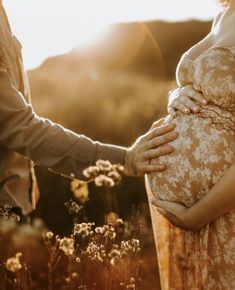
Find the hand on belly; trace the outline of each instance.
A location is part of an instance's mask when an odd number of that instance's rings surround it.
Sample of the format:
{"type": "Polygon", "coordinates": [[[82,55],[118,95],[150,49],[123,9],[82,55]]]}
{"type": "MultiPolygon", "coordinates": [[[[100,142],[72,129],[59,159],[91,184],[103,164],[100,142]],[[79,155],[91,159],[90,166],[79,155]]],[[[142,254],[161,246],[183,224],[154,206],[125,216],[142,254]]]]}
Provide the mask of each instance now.
{"type": "Polygon", "coordinates": [[[176,130],[179,134],[179,138],[171,143],[176,149],[171,155],[161,157],[157,160],[152,160],[152,162],[164,163],[167,167],[166,171],[159,173],[155,173],[148,175],[148,181],[152,194],[164,200],[175,201],[190,206],[197,201],[208,192],[211,187],[218,181],[226,170],[235,160],[235,139],[234,134],[226,130],[222,130],[211,124],[210,119],[202,118],[196,115],[179,115],[174,119],[167,117],[166,122],[173,122],[177,125],[176,130]]]}

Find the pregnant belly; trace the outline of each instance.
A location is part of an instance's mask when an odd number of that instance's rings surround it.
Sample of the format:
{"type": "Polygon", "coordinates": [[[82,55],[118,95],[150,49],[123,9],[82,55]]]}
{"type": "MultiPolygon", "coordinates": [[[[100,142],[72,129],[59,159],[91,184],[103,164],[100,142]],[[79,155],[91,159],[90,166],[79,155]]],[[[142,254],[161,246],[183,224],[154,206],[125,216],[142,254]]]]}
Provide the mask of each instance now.
{"type": "Polygon", "coordinates": [[[188,206],[192,205],[207,193],[210,189],[222,176],[235,160],[235,134],[231,131],[222,129],[211,123],[210,118],[202,118],[197,115],[183,115],[179,114],[173,120],[167,117],[165,123],[172,122],[176,124],[179,135],[178,139],[171,143],[174,146],[175,150],[171,155],[164,156],[152,161],[152,163],[163,163],[167,165],[166,171],[159,173],[155,173],[147,175],[148,188],[150,189],[150,193],[164,200],[180,202],[188,206]]]}

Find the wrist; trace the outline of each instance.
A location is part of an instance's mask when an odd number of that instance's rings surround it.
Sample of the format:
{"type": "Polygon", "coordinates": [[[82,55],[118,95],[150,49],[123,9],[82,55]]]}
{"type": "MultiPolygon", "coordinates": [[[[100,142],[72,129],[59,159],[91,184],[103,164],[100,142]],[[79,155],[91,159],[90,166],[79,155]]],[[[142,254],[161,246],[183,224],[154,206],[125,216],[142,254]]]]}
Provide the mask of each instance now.
{"type": "Polygon", "coordinates": [[[203,216],[194,211],[193,205],[190,209],[189,207],[188,209],[185,213],[183,218],[184,220],[184,222],[187,226],[189,230],[197,230],[199,229],[207,223],[205,222],[203,222],[202,217],[203,216]]]}
{"type": "Polygon", "coordinates": [[[132,170],[133,164],[133,158],[131,148],[127,148],[125,155],[124,162],[124,174],[128,176],[132,176],[132,174],[133,168],[132,170]]]}

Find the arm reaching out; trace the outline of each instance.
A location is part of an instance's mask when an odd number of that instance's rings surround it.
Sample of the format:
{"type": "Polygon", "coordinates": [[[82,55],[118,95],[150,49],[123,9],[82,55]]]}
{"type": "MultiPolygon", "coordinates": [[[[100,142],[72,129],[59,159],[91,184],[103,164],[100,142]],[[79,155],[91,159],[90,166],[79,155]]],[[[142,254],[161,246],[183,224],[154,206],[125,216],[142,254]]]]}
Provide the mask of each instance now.
{"type": "Polygon", "coordinates": [[[188,230],[196,230],[223,215],[235,209],[235,194],[234,190],[235,186],[235,165],[234,163],[224,175],[218,183],[200,200],[191,207],[189,208],[177,203],[164,201],[157,199],[151,201],[154,205],[158,207],[160,213],[167,219],[176,226],[188,230]]]}
{"type": "Polygon", "coordinates": [[[42,118],[36,115],[31,106],[27,103],[22,95],[14,86],[5,68],[1,65],[0,72],[0,145],[10,149],[16,151],[32,160],[36,163],[51,169],[56,172],[68,176],[72,174],[79,178],[83,178],[82,173],[83,169],[93,164],[99,159],[109,160],[110,162],[124,164],[126,174],[134,176],[138,176],[154,170],[164,170],[159,166],[154,167],[148,163],[151,158],[172,152],[172,148],[168,146],[160,147],[177,137],[174,133],[169,131],[174,130],[174,126],[170,125],[158,128],[154,128],[149,132],[137,140],[131,148],[127,149],[123,147],[105,144],[99,142],[95,142],[86,136],[79,135],[56,124],[47,119],[42,118]]]}

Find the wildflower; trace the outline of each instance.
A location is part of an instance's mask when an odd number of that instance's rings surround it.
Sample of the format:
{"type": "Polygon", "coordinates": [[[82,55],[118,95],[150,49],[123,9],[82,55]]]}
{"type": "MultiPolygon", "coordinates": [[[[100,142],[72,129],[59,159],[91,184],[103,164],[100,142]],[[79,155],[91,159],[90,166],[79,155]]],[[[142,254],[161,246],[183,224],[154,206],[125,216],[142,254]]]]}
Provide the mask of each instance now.
{"type": "Polygon", "coordinates": [[[68,209],[70,214],[78,214],[83,208],[83,206],[78,205],[76,202],[71,199],[69,201],[65,203],[65,205],[68,209]]]}
{"type": "Polygon", "coordinates": [[[19,271],[22,267],[22,264],[21,264],[19,259],[22,255],[22,253],[18,253],[13,257],[9,258],[6,262],[6,269],[11,272],[15,273],[19,271]]]}
{"type": "Polygon", "coordinates": [[[2,207],[0,207],[0,218],[2,218],[2,219],[14,222],[18,222],[20,221],[20,217],[16,214],[12,212],[13,207],[7,204],[6,204],[2,207]]]}
{"type": "Polygon", "coordinates": [[[136,253],[140,251],[140,244],[139,240],[135,239],[131,239],[133,240],[123,241],[121,243],[121,249],[123,253],[123,255],[128,255],[130,253],[136,253]]]}
{"type": "Polygon", "coordinates": [[[62,238],[64,239],[60,239],[60,244],[59,248],[64,252],[66,256],[72,256],[74,253],[74,239],[70,238],[62,238]]]}
{"type": "Polygon", "coordinates": [[[75,191],[74,193],[74,197],[82,204],[84,204],[89,201],[89,193],[88,186],[84,186],[80,188],[81,189],[75,191]]]}
{"type": "Polygon", "coordinates": [[[135,253],[136,252],[140,251],[140,243],[138,239],[132,239],[131,241],[132,247],[135,253]]]}
{"type": "Polygon", "coordinates": [[[45,238],[49,240],[53,238],[54,234],[50,231],[45,234],[45,238]]]}
{"type": "Polygon", "coordinates": [[[113,187],[115,184],[112,178],[111,178],[107,176],[102,174],[95,178],[95,183],[97,187],[101,187],[104,186],[109,187],[113,187]]]}
{"type": "Polygon", "coordinates": [[[98,234],[100,234],[107,238],[112,239],[110,240],[114,240],[116,237],[116,233],[114,228],[110,225],[104,225],[103,227],[99,227],[95,228],[95,232],[98,234]]]}
{"type": "Polygon", "coordinates": [[[92,228],[94,225],[94,223],[82,223],[78,224],[78,223],[74,225],[73,233],[74,235],[78,235],[82,237],[82,238],[86,238],[92,235],[93,233],[92,228]]]}
{"type": "Polygon", "coordinates": [[[105,220],[106,224],[111,225],[115,225],[117,224],[118,216],[116,213],[112,212],[108,213],[105,217],[105,220]]]}
{"type": "Polygon", "coordinates": [[[84,176],[89,179],[94,180],[96,186],[101,187],[101,186],[112,187],[120,181],[122,176],[120,175],[123,173],[124,167],[118,164],[112,165],[109,161],[105,160],[98,160],[95,166],[91,166],[84,170],[83,173],[84,176]]]}
{"type": "Polygon", "coordinates": [[[75,174],[74,173],[70,173],[70,177],[74,179],[75,178],[75,174]]]}
{"type": "Polygon", "coordinates": [[[104,228],[102,227],[96,227],[95,230],[96,233],[99,234],[103,234],[104,230],[104,228]]]}
{"type": "Polygon", "coordinates": [[[117,171],[115,170],[110,171],[107,175],[109,177],[115,182],[113,183],[118,183],[121,179],[122,178],[121,174],[117,171]]]}
{"type": "Polygon", "coordinates": [[[98,176],[100,170],[98,166],[91,166],[87,168],[88,169],[83,170],[83,174],[86,178],[91,179],[93,179],[98,176]]]}
{"type": "Polygon", "coordinates": [[[87,290],[87,286],[86,285],[82,285],[80,286],[76,289],[83,290],[87,290]]]}
{"type": "Polygon", "coordinates": [[[116,221],[116,225],[123,225],[124,223],[122,219],[118,218],[116,221]]]}
{"type": "Polygon", "coordinates": [[[82,181],[75,179],[71,182],[71,191],[73,192],[74,196],[80,203],[85,204],[89,199],[89,192],[87,182],[82,181]]]}
{"type": "Polygon", "coordinates": [[[120,172],[118,173],[123,173],[124,169],[124,166],[119,164],[114,164],[113,166],[113,170],[120,172]]]}
{"type": "Polygon", "coordinates": [[[85,252],[89,258],[93,261],[103,262],[106,255],[105,249],[103,245],[100,245],[100,246],[93,242],[90,242],[85,252]]]}
{"type": "Polygon", "coordinates": [[[96,162],[96,166],[101,170],[99,171],[108,172],[112,170],[112,164],[107,160],[99,160],[96,162]]]}
{"type": "Polygon", "coordinates": [[[74,279],[78,278],[78,274],[75,272],[74,271],[71,275],[71,278],[74,279]]]}
{"type": "Polygon", "coordinates": [[[132,276],[129,283],[126,287],[126,289],[130,289],[135,290],[137,289],[135,284],[135,280],[132,276]]]}
{"type": "Polygon", "coordinates": [[[115,248],[114,249],[113,248],[109,254],[110,262],[112,266],[113,266],[117,265],[122,256],[121,251],[115,248]]]}

